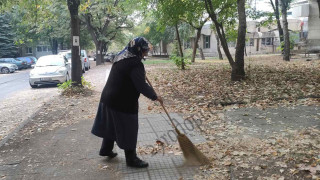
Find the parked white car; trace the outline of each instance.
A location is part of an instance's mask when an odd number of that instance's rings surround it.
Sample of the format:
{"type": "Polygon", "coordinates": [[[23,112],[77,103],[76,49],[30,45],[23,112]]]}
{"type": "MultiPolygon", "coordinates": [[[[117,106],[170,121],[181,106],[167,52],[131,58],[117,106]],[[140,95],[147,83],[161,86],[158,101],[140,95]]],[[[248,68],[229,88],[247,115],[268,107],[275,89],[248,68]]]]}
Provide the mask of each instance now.
{"type": "MultiPolygon", "coordinates": [[[[71,60],[71,54],[72,56],[71,50],[67,50],[69,51],[64,51],[59,53],[58,55],[62,55],[66,57],[70,65],[70,69],[72,65],[71,60]]],[[[81,55],[80,57],[82,66],[82,71],[84,74],[86,69],[85,66],[84,57],[83,59],[81,55]]],[[[82,55],[82,52],[81,53],[82,55]]],[[[88,61],[88,58],[87,59],[88,61]]]]}
{"type": "Polygon", "coordinates": [[[18,70],[18,69],[17,65],[8,63],[0,63],[0,72],[6,74],[12,73],[16,71],[14,70],[18,70]]]}
{"type": "Polygon", "coordinates": [[[31,87],[34,88],[38,87],[38,85],[44,85],[57,84],[62,83],[69,80],[71,78],[70,67],[70,66],[66,57],[61,55],[49,55],[47,56],[43,56],[39,58],[36,64],[34,69],[30,71],[30,73],[29,82],[31,87]]]}
{"type": "Polygon", "coordinates": [[[90,68],[90,63],[86,50],[81,50],[81,58],[84,63],[85,70],[89,70],[90,68]]]}

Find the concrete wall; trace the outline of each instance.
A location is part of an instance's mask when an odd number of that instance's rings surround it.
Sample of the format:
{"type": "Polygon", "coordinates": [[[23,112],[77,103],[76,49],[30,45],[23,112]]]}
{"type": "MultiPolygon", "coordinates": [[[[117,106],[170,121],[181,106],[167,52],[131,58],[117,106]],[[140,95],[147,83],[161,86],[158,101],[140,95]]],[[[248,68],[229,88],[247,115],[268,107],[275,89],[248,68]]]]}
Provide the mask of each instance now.
{"type": "MultiPolygon", "coordinates": [[[[204,54],[204,56],[209,57],[214,57],[218,56],[217,47],[217,41],[214,33],[211,28],[211,26],[212,25],[208,24],[204,26],[201,31],[201,36],[199,41],[199,45],[202,49],[204,54]],[[204,36],[210,36],[210,48],[205,48],[204,45],[204,36]]],[[[199,54],[198,52],[197,54],[199,54]]]]}
{"type": "Polygon", "coordinates": [[[320,50],[320,22],[318,5],[316,0],[311,0],[309,1],[310,5],[309,8],[310,15],[309,13],[308,24],[308,49],[311,50],[320,50]]]}

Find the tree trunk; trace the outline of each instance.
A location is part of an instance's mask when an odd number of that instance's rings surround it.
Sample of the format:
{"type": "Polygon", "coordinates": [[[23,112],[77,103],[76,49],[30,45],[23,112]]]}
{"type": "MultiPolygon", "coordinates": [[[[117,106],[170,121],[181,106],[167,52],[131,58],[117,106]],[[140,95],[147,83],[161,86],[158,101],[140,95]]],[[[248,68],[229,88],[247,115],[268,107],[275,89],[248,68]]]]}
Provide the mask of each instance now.
{"type": "Polygon", "coordinates": [[[175,23],[176,35],[178,42],[179,49],[180,53],[180,57],[182,58],[182,64],[181,69],[184,70],[185,70],[184,56],[183,53],[181,43],[179,32],[177,23],[176,25],[175,23]]]}
{"type": "Polygon", "coordinates": [[[244,50],[244,51],[246,58],[248,55],[247,54],[247,50],[245,45],[244,50]]]}
{"type": "MultiPolygon", "coordinates": [[[[223,49],[231,67],[233,66],[234,61],[232,56],[229,50],[225,34],[222,24],[218,22],[217,15],[216,16],[215,12],[211,12],[213,13],[209,13],[211,19],[214,23],[216,30],[217,33],[220,40],[221,45],[223,49]]],[[[206,5],[206,8],[208,12],[210,12],[210,9],[212,9],[212,2],[208,0],[205,1],[206,5]]]]}
{"type": "Polygon", "coordinates": [[[276,18],[277,24],[277,28],[279,32],[280,42],[281,48],[283,53],[283,48],[284,36],[283,29],[281,25],[280,18],[279,4],[279,0],[275,0],[275,4],[274,5],[272,0],[270,0],[270,2],[274,10],[274,13],[276,18]]]}
{"type": "Polygon", "coordinates": [[[58,43],[57,39],[53,38],[52,41],[52,54],[58,54],[58,43]]]}
{"type": "Polygon", "coordinates": [[[62,42],[60,44],[61,50],[64,50],[64,44],[62,39],[62,42]]]}
{"type": "Polygon", "coordinates": [[[284,3],[283,1],[285,0],[280,1],[282,2],[281,10],[282,12],[283,27],[284,33],[284,51],[283,60],[288,61],[290,61],[290,38],[288,26],[287,15],[287,7],[284,3]]]}
{"type": "Polygon", "coordinates": [[[244,53],[246,37],[246,23],[245,4],[246,0],[237,0],[238,12],[239,20],[238,33],[236,49],[235,56],[235,62],[232,67],[231,80],[233,81],[237,81],[241,80],[245,78],[244,63],[244,53]]]}
{"type": "Polygon", "coordinates": [[[319,13],[319,19],[320,17],[320,0],[317,0],[319,13]]]}
{"type": "Polygon", "coordinates": [[[80,41],[80,39],[78,39],[78,43],[76,44],[75,45],[74,38],[77,37],[79,38],[80,34],[80,27],[78,15],[78,9],[80,4],[80,0],[67,0],[68,8],[70,13],[71,19],[71,35],[72,49],[71,47],[72,55],[72,61],[71,59],[72,65],[71,76],[73,84],[73,85],[78,86],[82,86],[81,78],[82,74],[82,64],[80,58],[80,48],[78,44],[80,41]]]}
{"type": "Polygon", "coordinates": [[[218,36],[215,30],[214,32],[217,42],[217,49],[218,55],[220,60],[223,60],[223,56],[220,48],[220,41],[218,36]]]}
{"type": "Polygon", "coordinates": [[[96,65],[101,65],[103,61],[104,57],[103,59],[103,51],[102,42],[99,41],[96,45],[96,65]]]}
{"type": "Polygon", "coordinates": [[[201,29],[203,28],[198,28],[197,31],[196,39],[195,40],[193,50],[191,62],[194,63],[195,62],[195,58],[198,46],[198,42],[200,38],[201,34],[201,29]]]}
{"type": "Polygon", "coordinates": [[[205,57],[203,51],[201,47],[199,47],[199,52],[202,60],[205,60],[205,57]]]}

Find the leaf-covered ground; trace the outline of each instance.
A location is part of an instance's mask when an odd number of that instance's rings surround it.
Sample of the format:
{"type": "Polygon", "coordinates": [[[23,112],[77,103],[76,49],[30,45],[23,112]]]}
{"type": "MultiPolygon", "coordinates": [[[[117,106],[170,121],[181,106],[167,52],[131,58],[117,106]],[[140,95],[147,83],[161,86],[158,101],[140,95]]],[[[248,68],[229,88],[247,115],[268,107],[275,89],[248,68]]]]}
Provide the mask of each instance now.
{"type": "MultiPolygon", "coordinates": [[[[281,106],[292,107],[299,105],[304,105],[320,106],[320,60],[307,61],[299,57],[294,58],[291,62],[284,62],[281,56],[257,56],[246,59],[246,80],[239,82],[230,82],[230,67],[227,61],[213,60],[199,61],[184,71],[178,70],[171,64],[160,64],[146,65],[147,75],[158,93],[164,98],[166,107],[172,112],[182,113],[186,119],[199,119],[203,122],[199,130],[208,142],[197,146],[212,160],[211,166],[201,167],[201,173],[195,177],[201,179],[300,179],[320,179],[320,130],[313,127],[301,129],[296,129],[273,135],[268,138],[261,138],[249,136],[238,136],[244,131],[242,127],[224,121],[224,113],[229,109],[256,107],[263,110],[271,107],[276,108],[281,106]],[[217,138],[217,134],[224,134],[224,138],[217,138]]],[[[155,103],[149,102],[148,112],[162,112],[161,108],[155,103]]],[[[167,151],[178,151],[177,146],[169,146],[167,151]]],[[[320,111],[317,116],[319,120],[320,111]]]]}

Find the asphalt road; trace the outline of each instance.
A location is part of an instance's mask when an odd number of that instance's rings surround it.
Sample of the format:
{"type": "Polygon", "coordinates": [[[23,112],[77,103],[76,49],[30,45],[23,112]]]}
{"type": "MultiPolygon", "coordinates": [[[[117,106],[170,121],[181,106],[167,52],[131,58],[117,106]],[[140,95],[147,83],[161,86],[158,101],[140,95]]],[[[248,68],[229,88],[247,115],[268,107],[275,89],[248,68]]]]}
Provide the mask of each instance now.
{"type": "Polygon", "coordinates": [[[15,73],[5,74],[0,74],[0,101],[19,91],[24,90],[28,88],[31,88],[29,84],[29,75],[30,69],[27,70],[17,71],[15,73]]]}

